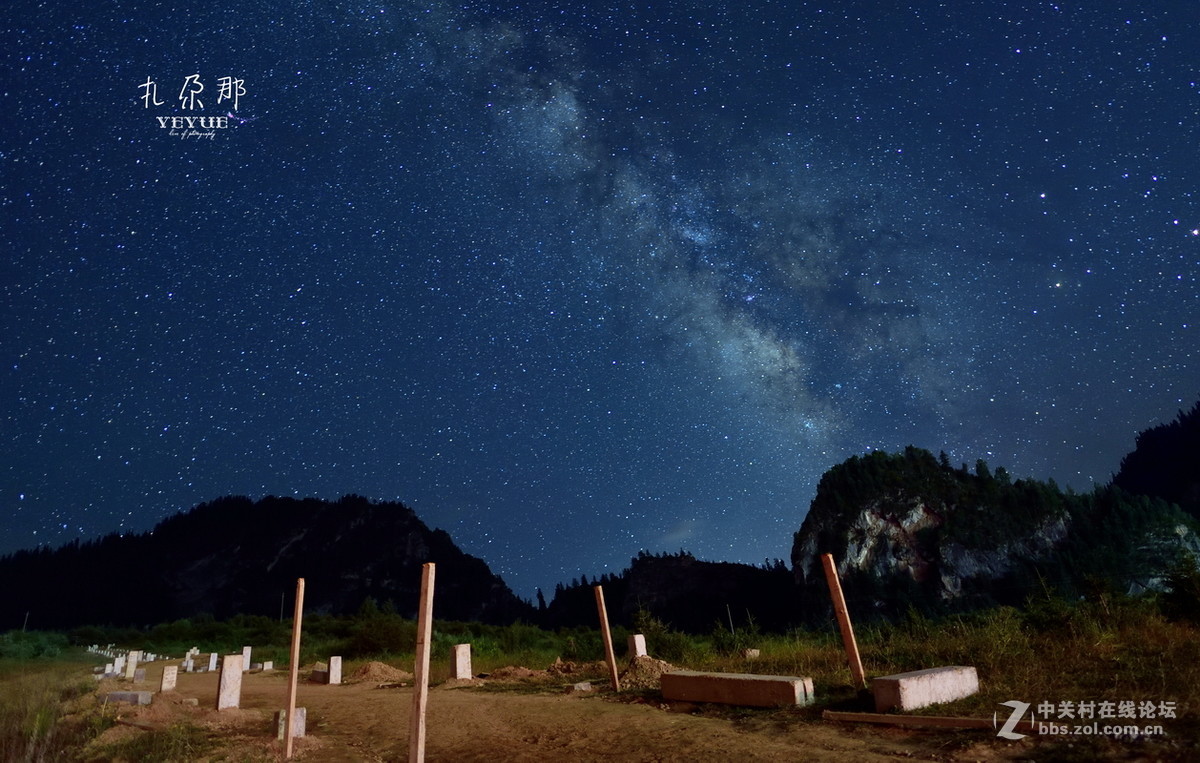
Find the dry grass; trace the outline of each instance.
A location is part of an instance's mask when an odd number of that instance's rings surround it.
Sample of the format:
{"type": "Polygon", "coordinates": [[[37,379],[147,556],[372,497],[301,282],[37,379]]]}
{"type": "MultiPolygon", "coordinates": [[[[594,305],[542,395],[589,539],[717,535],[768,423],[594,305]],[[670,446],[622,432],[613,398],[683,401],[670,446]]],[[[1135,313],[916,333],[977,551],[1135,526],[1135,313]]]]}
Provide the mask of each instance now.
{"type": "Polygon", "coordinates": [[[103,712],[92,712],[74,717],[68,717],[78,706],[91,701],[94,687],[81,662],[74,661],[5,661],[0,667],[0,760],[30,762],[70,760],[85,743],[111,725],[113,719],[103,712]]]}

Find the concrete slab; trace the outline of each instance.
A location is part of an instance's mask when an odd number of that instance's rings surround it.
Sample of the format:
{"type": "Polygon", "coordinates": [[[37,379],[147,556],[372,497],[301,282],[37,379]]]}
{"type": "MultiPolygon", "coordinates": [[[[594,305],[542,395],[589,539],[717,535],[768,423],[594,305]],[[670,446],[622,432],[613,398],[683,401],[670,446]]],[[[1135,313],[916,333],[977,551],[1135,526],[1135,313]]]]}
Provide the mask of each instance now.
{"type": "Polygon", "coordinates": [[[664,699],[695,702],[702,702],[761,707],[774,707],[784,705],[807,705],[813,702],[813,688],[812,679],[807,677],[705,672],[695,671],[674,671],[661,675],[661,689],[664,699]]]}
{"type": "Polygon", "coordinates": [[[891,710],[907,711],[935,704],[953,701],[976,694],[979,689],[977,673],[975,667],[961,666],[946,666],[915,671],[872,679],[872,690],[875,700],[876,711],[881,713],[891,710]]]}
{"type": "Polygon", "coordinates": [[[129,703],[139,705],[150,705],[152,698],[152,692],[148,691],[117,691],[115,692],[109,692],[106,696],[107,701],[111,703],[129,703]]]}

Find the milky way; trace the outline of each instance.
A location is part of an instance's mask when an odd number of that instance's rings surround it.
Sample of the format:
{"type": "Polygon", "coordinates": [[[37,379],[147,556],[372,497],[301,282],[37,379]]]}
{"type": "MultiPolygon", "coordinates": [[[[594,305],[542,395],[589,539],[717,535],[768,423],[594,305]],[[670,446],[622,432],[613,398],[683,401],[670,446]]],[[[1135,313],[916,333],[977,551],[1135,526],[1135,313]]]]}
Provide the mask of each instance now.
{"type": "Polygon", "coordinates": [[[1082,489],[1107,481],[1139,430],[1172,417],[1197,397],[1200,83],[1192,41],[1200,13],[1189,5],[956,2],[890,10],[873,3],[562,5],[241,3],[57,10],[19,1],[0,16],[7,126],[0,134],[0,290],[0,506],[7,550],[148,528],[167,515],[221,495],[363,496],[406,502],[530,598],[534,587],[622,568],[638,550],[689,550],[704,558],[757,562],[786,555],[823,471],[853,454],[912,445],[1082,489]],[[174,116],[228,117],[210,136],[170,135],[174,116]],[[201,107],[184,108],[189,75],[199,75],[201,107]],[[243,85],[236,105],[219,91],[222,76],[243,85]]]}

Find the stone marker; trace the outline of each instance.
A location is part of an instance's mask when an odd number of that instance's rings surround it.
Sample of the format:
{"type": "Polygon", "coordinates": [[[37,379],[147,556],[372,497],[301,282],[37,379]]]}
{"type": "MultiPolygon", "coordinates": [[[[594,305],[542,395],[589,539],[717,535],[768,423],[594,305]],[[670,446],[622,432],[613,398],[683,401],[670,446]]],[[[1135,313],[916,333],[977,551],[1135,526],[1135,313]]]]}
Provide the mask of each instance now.
{"type": "Polygon", "coordinates": [[[881,677],[872,679],[872,692],[875,699],[876,711],[881,713],[894,709],[906,711],[963,698],[976,694],[979,688],[977,673],[975,667],[949,666],[921,670],[881,677]]]}
{"type": "Polygon", "coordinates": [[[114,668],[112,672],[117,675],[123,674],[126,658],[123,656],[118,656],[114,658],[114,668]]]}
{"type": "Polygon", "coordinates": [[[178,671],[178,666],[165,666],[163,670],[160,687],[160,692],[173,691],[176,687],[178,671]]]}
{"type": "Polygon", "coordinates": [[[124,671],[124,678],[127,680],[134,680],[135,672],[140,656],[140,652],[136,651],[132,651],[128,653],[124,671]]]}
{"type": "Polygon", "coordinates": [[[113,663],[106,663],[103,669],[103,675],[112,675],[115,671],[113,663]]]}
{"type": "Polygon", "coordinates": [[[264,661],[262,665],[261,669],[265,672],[273,670],[273,661],[264,661]]]}
{"type": "Polygon", "coordinates": [[[243,667],[243,671],[249,671],[251,667],[251,654],[252,648],[249,646],[244,646],[242,651],[243,667]]]}
{"type": "Polygon", "coordinates": [[[694,671],[674,671],[661,675],[661,690],[663,699],[764,707],[807,705],[813,703],[813,688],[812,679],[808,677],[702,672],[694,671]]]}
{"type": "MultiPolygon", "coordinates": [[[[293,714],[292,733],[293,738],[306,736],[306,708],[302,707],[296,707],[293,714]]],[[[280,710],[275,712],[274,717],[277,733],[277,739],[283,740],[286,728],[285,721],[286,710],[280,710]]]]}
{"type": "Polygon", "coordinates": [[[133,682],[136,683],[144,683],[146,676],[146,668],[138,668],[134,671],[133,682]]]}
{"type": "Polygon", "coordinates": [[[751,660],[759,658],[761,653],[759,649],[755,648],[747,648],[741,650],[741,656],[745,659],[751,660]]]}
{"type": "Polygon", "coordinates": [[[585,681],[573,684],[565,689],[565,693],[587,693],[596,691],[593,684],[585,681]]]}
{"type": "Polygon", "coordinates": [[[216,709],[220,710],[239,707],[242,675],[242,654],[224,656],[222,660],[216,709]]]}
{"type": "Polygon", "coordinates": [[[191,656],[190,655],[184,660],[183,665],[184,671],[187,673],[192,673],[194,670],[194,664],[191,656]]]}
{"type": "Polygon", "coordinates": [[[328,664],[324,662],[319,661],[314,664],[309,676],[309,681],[321,684],[327,684],[329,675],[328,670],[328,664]]]}
{"type": "Polygon", "coordinates": [[[328,677],[327,682],[331,685],[340,685],[342,677],[342,658],[339,656],[332,656],[329,661],[328,668],[328,677]]]}
{"type": "Polygon", "coordinates": [[[469,679],[473,678],[471,652],[471,645],[469,644],[458,644],[452,646],[452,668],[451,679],[469,679]]]}
{"type": "Polygon", "coordinates": [[[211,672],[215,671],[217,668],[218,655],[215,652],[210,654],[208,667],[208,671],[211,672]]]}
{"type": "Polygon", "coordinates": [[[113,703],[124,702],[139,705],[151,705],[152,692],[148,691],[118,691],[108,693],[106,698],[108,702],[113,703]]]}
{"type": "Polygon", "coordinates": [[[628,637],[628,657],[631,658],[642,656],[648,656],[645,637],[643,634],[633,634],[628,637]]]}

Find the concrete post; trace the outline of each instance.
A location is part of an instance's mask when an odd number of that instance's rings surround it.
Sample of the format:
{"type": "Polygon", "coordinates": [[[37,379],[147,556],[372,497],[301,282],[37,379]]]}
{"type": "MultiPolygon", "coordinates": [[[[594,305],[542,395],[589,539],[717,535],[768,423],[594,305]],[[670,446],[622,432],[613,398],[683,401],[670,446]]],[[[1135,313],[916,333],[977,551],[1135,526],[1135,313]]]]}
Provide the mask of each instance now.
{"type": "Polygon", "coordinates": [[[176,688],[178,670],[178,666],[164,666],[160,687],[160,692],[172,691],[176,688]]]}
{"type": "Polygon", "coordinates": [[[456,679],[469,679],[473,678],[471,655],[471,644],[457,644],[452,647],[452,673],[451,678],[456,679]]]}
{"type": "Polygon", "coordinates": [[[628,657],[633,658],[643,656],[648,656],[645,637],[643,634],[633,634],[628,637],[628,657]]]}
{"type": "Polygon", "coordinates": [[[225,655],[221,662],[221,667],[217,705],[216,710],[220,710],[239,707],[242,676],[242,654],[225,655]]]}

